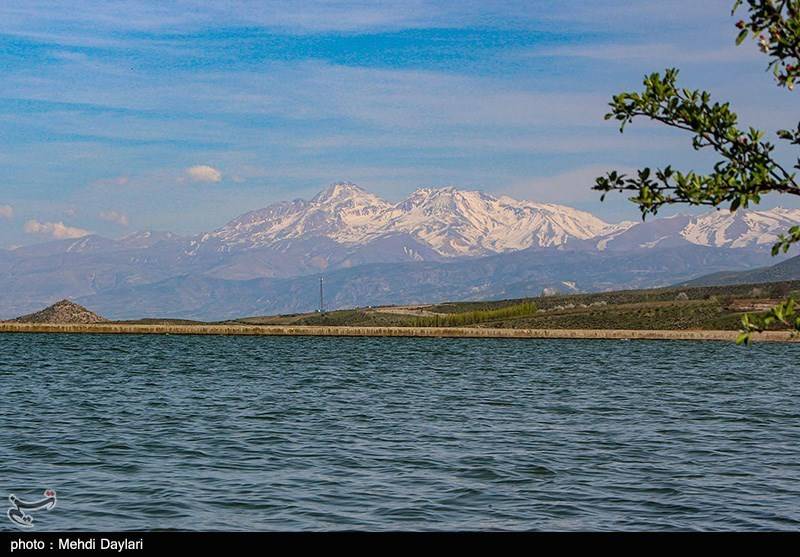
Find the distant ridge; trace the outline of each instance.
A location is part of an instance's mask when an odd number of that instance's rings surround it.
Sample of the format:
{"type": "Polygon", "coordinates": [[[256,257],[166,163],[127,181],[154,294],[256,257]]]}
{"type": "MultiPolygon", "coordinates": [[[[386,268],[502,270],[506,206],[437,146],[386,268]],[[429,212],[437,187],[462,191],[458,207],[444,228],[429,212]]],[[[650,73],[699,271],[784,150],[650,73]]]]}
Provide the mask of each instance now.
{"type": "Polygon", "coordinates": [[[746,284],[781,282],[795,280],[800,280],[800,256],[796,256],[769,267],[763,267],[746,271],[736,271],[720,272],[706,275],[681,284],[687,286],[720,286],[746,284]]]}
{"type": "Polygon", "coordinates": [[[94,313],[80,305],[65,299],[58,302],[38,312],[22,316],[13,320],[14,322],[27,323],[79,324],[108,322],[108,320],[94,313]]]}

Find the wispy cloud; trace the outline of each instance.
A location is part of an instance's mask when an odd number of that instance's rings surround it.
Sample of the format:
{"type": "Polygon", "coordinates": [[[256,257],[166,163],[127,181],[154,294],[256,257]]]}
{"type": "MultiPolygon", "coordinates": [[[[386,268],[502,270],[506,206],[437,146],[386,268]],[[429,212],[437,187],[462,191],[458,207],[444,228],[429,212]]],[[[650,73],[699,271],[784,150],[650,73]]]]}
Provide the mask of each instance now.
{"type": "Polygon", "coordinates": [[[128,185],[130,182],[130,176],[118,176],[116,177],[99,179],[94,181],[91,185],[104,187],[105,186],[118,186],[120,187],[128,185]]]}
{"type": "Polygon", "coordinates": [[[41,222],[32,218],[26,222],[24,226],[24,230],[27,234],[31,234],[49,236],[55,239],[65,239],[82,237],[91,233],[89,231],[80,228],[68,226],[61,222],[41,222]]]}
{"type": "Polygon", "coordinates": [[[760,60],[757,50],[744,47],[738,47],[732,43],[715,49],[697,49],[690,45],[680,45],[665,43],[635,43],[615,44],[569,45],[532,50],[524,54],[529,57],[549,57],[582,58],[607,62],[623,63],[633,61],[645,61],[655,69],[660,65],[673,66],[677,65],[719,63],[734,63],[739,64],[746,60],[760,60]]]}
{"type": "MultiPolygon", "coordinates": [[[[715,162],[707,153],[690,150],[686,137],[641,120],[621,135],[614,123],[602,120],[612,94],[641,87],[642,74],[675,65],[681,68],[681,85],[709,89],[717,100],[731,101],[744,123],[772,131],[783,126],[794,108],[792,97],[775,88],[754,45],[735,47],[731,0],[596,0],[456,0],[238,1],[219,3],[184,0],[154,3],[90,0],[67,4],[49,0],[6,0],[0,3],[0,51],[4,52],[0,123],[0,166],[14,186],[1,200],[16,208],[19,223],[23,207],[46,222],[38,222],[36,234],[53,235],[60,220],[81,222],[62,208],[76,205],[87,218],[122,207],[136,225],[194,232],[206,225],[276,200],[311,193],[330,181],[348,178],[395,200],[419,186],[445,184],[516,194],[550,202],[594,204],[591,210],[607,211],[590,189],[592,175],[609,160],[623,169],[668,164],[701,170],[715,162]],[[175,187],[176,183],[195,183],[198,187],[175,187]]],[[[4,241],[31,241],[17,224],[4,241]]]]}
{"type": "Polygon", "coordinates": [[[125,227],[129,226],[129,218],[127,214],[113,210],[106,211],[102,211],[98,214],[99,218],[106,221],[115,223],[121,226],[125,227]]]}
{"type": "Polygon", "coordinates": [[[3,204],[5,205],[0,205],[0,219],[4,219],[9,220],[13,218],[14,214],[14,210],[12,206],[7,204],[3,204]]]}
{"type": "Polygon", "coordinates": [[[155,4],[127,1],[109,3],[96,0],[87,0],[67,6],[54,2],[35,0],[16,1],[10,0],[0,8],[0,29],[19,34],[39,33],[43,25],[64,31],[52,33],[62,42],[71,37],[74,43],[81,39],[92,41],[98,33],[122,32],[189,31],[217,25],[260,27],[298,33],[349,32],[415,28],[430,26],[441,27],[492,20],[497,14],[514,15],[520,20],[531,14],[520,1],[501,2],[496,8],[474,0],[408,0],[375,2],[371,0],[349,0],[345,2],[331,2],[327,0],[306,0],[301,3],[290,0],[262,0],[258,2],[233,1],[220,4],[190,0],[180,0],[155,4]]]}

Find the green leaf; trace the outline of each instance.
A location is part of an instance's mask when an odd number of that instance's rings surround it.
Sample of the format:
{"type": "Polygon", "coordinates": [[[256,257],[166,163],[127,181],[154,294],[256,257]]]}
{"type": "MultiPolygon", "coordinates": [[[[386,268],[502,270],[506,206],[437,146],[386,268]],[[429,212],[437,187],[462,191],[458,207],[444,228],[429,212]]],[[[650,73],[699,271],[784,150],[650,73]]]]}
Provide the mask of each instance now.
{"type": "Polygon", "coordinates": [[[738,35],[736,39],[736,44],[739,45],[743,42],[748,35],[749,32],[748,29],[743,29],[738,35]]]}
{"type": "Polygon", "coordinates": [[[750,343],[750,333],[746,331],[740,331],[739,335],[737,336],[736,343],[738,345],[749,345],[750,343]]]}
{"type": "MultiPolygon", "coordinates": [[[[656,215],[663,206],[677,204],[722,208],[727,206],[732,212],[756,205],[770,192],[800,196],[800,184],[784,163],[775,157],[776,146],[765,139],[765,133],[754,127],[740,126],[738,116],[727,102],[715,101],[709,92],[678,86],[678,69],[670,68],[661,73],[655,72],[643,76],[643,91],[623,92],[613,97],[609,119],[617,119],[622,133],[634,120],[647,119],[690,133],[689,141],[694,149],[712,151],[719,157],[708,173],[681,172],[668,166],[652,173],[646,168],[616,180],[610,176],[602,182],[598,179],[596,188],[604,193],[614,191],[629,193],[626,197],[639,207],[643,221],[649,215],[656,215]]],[[[735,44],[741,44],[750,34],[758,40],[759,47],[769,58],[768,69],[772,69],[780,86],[790,90],[800,82],[800,0],[736,0],[732,9],[745,8],[749,16],[736,24],[739,29],[735,44]]],[[[781,305],[765,314],[743,318],[739,343],[749,343],[749,333],[774,326],[800,329],[800,312],[792,305],[781,305]]],[[[773,256],[788,251],[791,245],[800,242],[800,227],[793,227],[788,234],[780,236],[772,248],[773,256]]],[[[777,138],[800,146],[800,126],[776,131],[777,138]]],[[[800,157],[793,168],[800,171],[800,157]]]]}

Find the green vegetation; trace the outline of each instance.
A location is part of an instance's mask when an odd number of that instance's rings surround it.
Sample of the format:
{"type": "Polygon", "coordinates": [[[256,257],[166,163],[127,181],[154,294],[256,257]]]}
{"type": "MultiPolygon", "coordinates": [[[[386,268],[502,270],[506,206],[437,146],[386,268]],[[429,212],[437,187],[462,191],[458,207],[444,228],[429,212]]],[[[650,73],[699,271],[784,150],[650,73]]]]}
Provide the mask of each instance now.
{"type": "Polygon", "coordinates": [[[384,313],[368,308],[351,309],[328,311],[324,313],[317,312],[305,314],[296,314],[280,316],[253,317],[238,319],[238,323],[261,325],[305,325],[328,326],[389,326],[398,324],[398,316],[403,325],[409,325],[411,317],[400,316],[390,313],[384,313]]]}
{"type": "MultiPolygon", "coordinates": [[[[655,215],[664,205],[681,204],[718,207],[728,205],[730,211],[758,204],[763,196],[770,193],[800,195],[800,184],[793,170],[800,169],[800,158],[790,167],[776,158],[774,145],[765,139],[765,132],[752,127],[741,128],[729,103],[713,102],[711,94],[705,91],[682,88],[677,85],[678,71],[674,68],[645,76],[643,92],[624,92],[613,97],[606,119],[614,119],[620,122],[620,132],[636,118],[643,117],[690,133],[694,150],[711,150],[721,157],[708,174],[680,171],[669,166],[654,170],[643,168],[632,177],[615,171],[597,179],[594,189],[603,192],[602,200],[608,192],[632,192],[631,201],[639,206],[643,218],[650,214],[655,215]]],[[[745,4],[749,19],[737,22],[739,31],[736,41],[740,45],[749,35],[758,41],[760,50],[770,57],[770,64],[778,85],[791,91],[800,75],[800,0],[735,0],[733,12],[745,4]]],[[[744,316],[741,323],[742,331],[739,342],[748,342],[750,332],[776,326],[800,331],[800,313],[791,297],[762,316],[744,316]]],[[[800,242],[800,226],[792,226],[773,247],[773,255],[787,251],[792,243],[800,242]]],[[[795,146],[800,145],[800,123],[795,129],[783,129],[776,132],[777,138],[795,146]]]]}
{"type": "MultiPolygon", "coordinates": [[[[532,299],[514,299],[476,302],[466,301],[427,305],[348,309],[319,313],[244,318],[234,322],[251,325],[304,325],[370,327],[392,326],[407,327],[457,327],[549,329],[629,329],[652,330],[738,330],[743,315],[747,312],[763,313],[784,297],[800,295],[800,281],[722,286],[677,287],[540,297],[532,299]]],[[[771,324],[770,329],[778,328],[778,324],[771,324]]]]}
{"type": "Polygon", "coordinates": [[[716,299],[622,304],[610,306],[585,308],[580,307],[539,313],[529,319],[507,320],[493,322],[490,326],[504,328],[569,329],[627,329],[650,330],[737,330],[741,315],[716,299]]]}
{"type": "Polygon", "coordinates": [[[535,314],[537,310],[537,305],[529,300],[519,303],[495,309],[484,309],[445,314],[438,314],[414,318],[412,326],[419,327],[462,327],[495,320],[526,317],[535,314]]]}

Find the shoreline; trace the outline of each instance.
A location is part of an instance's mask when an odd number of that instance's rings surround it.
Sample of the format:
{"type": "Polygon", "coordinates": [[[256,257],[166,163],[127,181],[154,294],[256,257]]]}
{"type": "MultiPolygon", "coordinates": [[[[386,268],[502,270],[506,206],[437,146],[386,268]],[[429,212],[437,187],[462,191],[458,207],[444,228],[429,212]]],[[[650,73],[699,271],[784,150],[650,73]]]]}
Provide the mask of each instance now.
{"type": "MultiPolygon", "coordinates": [[[[295,326],[275,325],[172,325],[108,323],[79,324],[0,323],[0,333],[116,334],[216,335],[251,336],[303,336],[457,338],[561,339],[650,340],[735,341],[739,331],[709,330],[632,330],[610,329],[500,329],[469,327],[400,327],[396,326],[376,327],[299,325],[295,326]]],[[[800,342],[800,336],[794,336],[788,331],[768,331],[754,334],[750,337],[753,342],[800,342]]]]}

